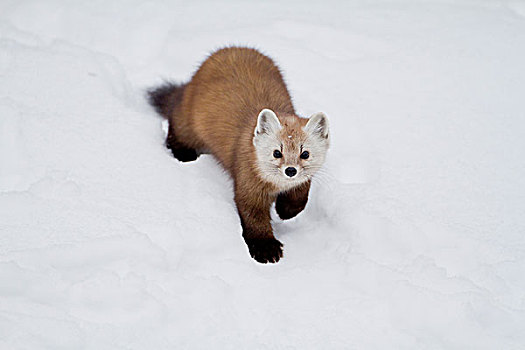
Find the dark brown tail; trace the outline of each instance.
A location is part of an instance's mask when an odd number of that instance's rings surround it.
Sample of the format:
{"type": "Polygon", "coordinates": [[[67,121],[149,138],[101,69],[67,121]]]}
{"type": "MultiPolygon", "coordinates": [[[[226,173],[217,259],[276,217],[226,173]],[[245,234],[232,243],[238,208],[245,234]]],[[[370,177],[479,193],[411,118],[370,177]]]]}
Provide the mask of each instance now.
{"type": "Polygon", "coordinates": [[[172,112],[174,107],[181,102],[184,90],[186,84],[178,84],[167,82],[159,87],[150,89],[147,93],[149,102],[155,109],[159,114],[168,119],[172,112]]]}

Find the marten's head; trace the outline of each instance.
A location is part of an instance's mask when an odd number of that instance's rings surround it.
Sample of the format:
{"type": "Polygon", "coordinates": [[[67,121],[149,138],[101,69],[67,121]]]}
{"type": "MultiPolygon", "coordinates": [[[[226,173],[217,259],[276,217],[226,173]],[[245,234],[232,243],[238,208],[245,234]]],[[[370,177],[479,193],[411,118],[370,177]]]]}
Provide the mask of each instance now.
{"type": "Polygon", "coordinates": [[[268,109],[264,109],[260,112],[254,134],[253,143],[255,147],[259,172],[263,179],[275,185],[281,190],[287,190],[309,180],[324,162],[326,153],[329,146],[329,130],[327,117],[322,113],[316,113],[308,119],[300,118],[294,115],[282,115],[278,118],[274,111],[268,109]]]}

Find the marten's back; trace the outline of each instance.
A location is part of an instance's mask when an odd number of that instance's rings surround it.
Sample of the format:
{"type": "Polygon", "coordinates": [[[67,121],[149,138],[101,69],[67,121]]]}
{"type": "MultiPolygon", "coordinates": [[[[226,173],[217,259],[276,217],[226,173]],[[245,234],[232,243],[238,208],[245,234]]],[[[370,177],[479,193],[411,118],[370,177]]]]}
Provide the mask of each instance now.
{"type": "Polygon", "coordinates": [[[278,68],[271,59],[253,49],[232,47],[219,50],[211,55],[201,66],[190,81],[185,87],[181,107],[183,118],[190,123],[192,130],[199,140],[202,146],[212,152],[227,168],[231,168],[239,157],[254,157],[252,143],[253,131],[256,125],[258,113],[264,108],[268,108],[278,113],[295,114],[291,99],[281,74],[278,68]]]}

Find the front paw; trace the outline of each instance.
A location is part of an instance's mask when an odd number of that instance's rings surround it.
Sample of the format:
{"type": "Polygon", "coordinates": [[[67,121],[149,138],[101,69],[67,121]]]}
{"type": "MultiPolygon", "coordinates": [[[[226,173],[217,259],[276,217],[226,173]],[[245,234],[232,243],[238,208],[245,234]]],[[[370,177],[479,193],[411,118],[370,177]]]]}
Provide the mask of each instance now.
{"type": "Polygon", "coordinates": [[[287,220],[292,218],[298,215],[305,208],[306,202],[293,202],[286,200],[285,196],[279,195],[276,201],[276,206],[275,204],[276,211],[279,216],[282,220],[287,220]]]}
{"type": "Polygon", "coordinates": [[[274,238],[255,238],[251,239],[245,239],[247,245],[249,249],[250,255],[257,261],[261,263],[274,263],[278,262],[283,255],[282,246],[283,246],[281,242],[274,238]]]}

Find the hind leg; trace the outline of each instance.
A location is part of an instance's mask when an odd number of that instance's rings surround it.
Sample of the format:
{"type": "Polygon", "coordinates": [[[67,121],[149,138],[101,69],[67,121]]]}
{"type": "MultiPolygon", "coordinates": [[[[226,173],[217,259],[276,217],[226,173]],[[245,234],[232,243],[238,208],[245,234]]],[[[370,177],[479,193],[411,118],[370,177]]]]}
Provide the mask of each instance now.
{"type": "Polygon", "coordinates": [[[197,159],[199,155],[195,149],[186,146],[178,141],[170,125],[167,138],[166,139],[166,147],[171,150],[172,153],[175,158],[182,162],[186,162],[193,161],[197,159]]]}

